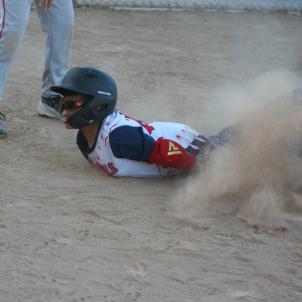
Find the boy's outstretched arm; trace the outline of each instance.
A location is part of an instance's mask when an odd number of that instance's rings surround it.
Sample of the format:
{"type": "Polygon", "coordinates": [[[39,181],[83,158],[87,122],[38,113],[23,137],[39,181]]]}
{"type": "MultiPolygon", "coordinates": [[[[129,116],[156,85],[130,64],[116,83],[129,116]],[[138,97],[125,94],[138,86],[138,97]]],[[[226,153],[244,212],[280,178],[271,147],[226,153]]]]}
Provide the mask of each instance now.
{"type": "Polygon", "coordinates": [[[176,142],[168,139],[160,138],[156,140],[144,132],[142,127],[121,126],[115,129],[110,133],[109,140],[113,155],[119,158],[125,158],[133,160],[142,161],[152,164],[156,164],[165,167],[174,167],[186,171],[192,169],[196,163],[195,155],[189,152],[176,142]]]}

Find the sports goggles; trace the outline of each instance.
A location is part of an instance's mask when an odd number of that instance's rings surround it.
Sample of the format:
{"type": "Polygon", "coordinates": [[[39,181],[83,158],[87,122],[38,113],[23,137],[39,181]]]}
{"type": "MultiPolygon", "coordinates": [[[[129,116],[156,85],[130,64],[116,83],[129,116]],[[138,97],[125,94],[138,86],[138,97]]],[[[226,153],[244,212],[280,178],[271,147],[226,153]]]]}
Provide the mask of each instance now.
{"type": "Polygon", "coordinates": [[[66,100],[68,101],[63,101],[62,106],[62,111],[65,110],[74,110],[79,108],[82,107],[83,103],[82,101],[74,100],[66,100]]]}

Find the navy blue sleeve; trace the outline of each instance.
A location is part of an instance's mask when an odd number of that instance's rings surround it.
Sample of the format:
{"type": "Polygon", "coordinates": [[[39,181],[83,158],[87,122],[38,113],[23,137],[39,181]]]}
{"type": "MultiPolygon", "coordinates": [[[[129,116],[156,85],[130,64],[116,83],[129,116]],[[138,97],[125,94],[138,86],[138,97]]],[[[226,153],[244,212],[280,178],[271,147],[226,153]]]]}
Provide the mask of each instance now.
{"type": "Polygon", "coordinates": [[[87,160],[88,158],[88,154],[87,156],[89,148],[88,143],[82,132],[82,131],[79,130],[77,134],[77,136],[76,141],[79,148],[82,153],[87,160]]]}
{"type": "Polygon", "coordinates": [[[142,127],[122,126],[115,129],[110,133],[109,138],[110,145],[113,153],[115,157],[121,158],[125,158],[133,160],[142,161],[148,161],[154,147],[155,141],[152,137],[144,133],[142,127]]]}

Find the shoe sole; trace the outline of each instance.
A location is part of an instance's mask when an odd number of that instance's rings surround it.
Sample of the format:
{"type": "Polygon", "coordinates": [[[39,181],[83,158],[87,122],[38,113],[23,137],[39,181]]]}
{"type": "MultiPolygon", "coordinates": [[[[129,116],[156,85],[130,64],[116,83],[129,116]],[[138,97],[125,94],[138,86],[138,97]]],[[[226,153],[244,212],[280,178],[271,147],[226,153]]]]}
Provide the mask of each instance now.
{"type": "Polygon", "coordinates": [[[52,116],[44,114],[38,112],[38,116],[40,117],[52,119],[61,119],[58,117],[52,116]]]}

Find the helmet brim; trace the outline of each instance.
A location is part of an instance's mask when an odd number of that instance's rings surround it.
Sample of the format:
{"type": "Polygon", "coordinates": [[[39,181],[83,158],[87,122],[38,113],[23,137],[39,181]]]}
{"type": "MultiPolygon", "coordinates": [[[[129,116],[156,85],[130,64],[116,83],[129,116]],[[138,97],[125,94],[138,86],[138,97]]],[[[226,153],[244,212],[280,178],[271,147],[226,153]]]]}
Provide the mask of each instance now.
{"type": "Polygon", "coordinates": [[[57,93],[62,95],[65,96],[71,95],[74,94],[78,94],[79,92],[72,90],[66,88],[61,86],[53,86],[49,88],[51,89],[50,90],[57,93]]]}

